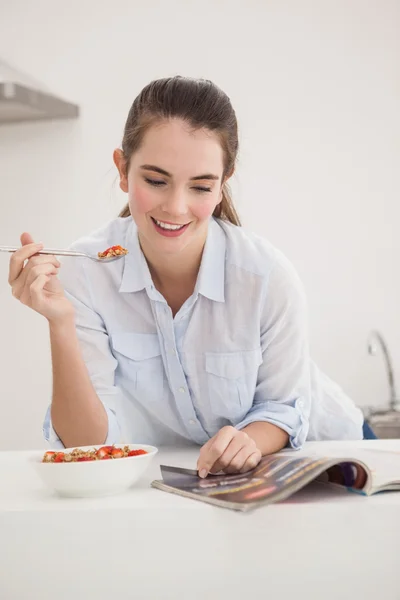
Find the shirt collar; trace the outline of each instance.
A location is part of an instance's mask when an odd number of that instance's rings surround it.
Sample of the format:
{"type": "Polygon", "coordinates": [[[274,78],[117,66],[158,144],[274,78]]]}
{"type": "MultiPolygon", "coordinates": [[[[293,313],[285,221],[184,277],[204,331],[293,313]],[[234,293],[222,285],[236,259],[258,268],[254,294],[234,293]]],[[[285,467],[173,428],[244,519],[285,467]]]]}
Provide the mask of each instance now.
{"type": "MultiPolygon", "coordinates": [[[[225,264],[226,240],[225,235],[221,227],[215,219],[211,217],[196,286],[196,292],[212,300],[219,302],[225,302],[225,264]]],[[[154,287],[147,263],[140,247],[136,226],[132,218],[127,230],[124,246],[129,252],[125,257],[121,283],[119,292],[135,292],[154,287]]]]}
{"type": "Polygon", "coordinates": [[[225,270],[226,248],[226,238],[224,232],[216,219],[210,218],[208,233],[204,249],[200,268],[196,285],[196,291],[200,294],[212,300],[219,302],[224,302],[225,298],[225,270]]]}
{"type": "Polygon", "coordinates": [[[121,292],[135,292],[140,291],[146,288],[151,288],[153,285],[147,263],[140,247],[136,225],[131,217],[127,217],[132,221],[127,229],[125,244],[125,248],[129,251],[125,257],[121,283],[119,290],[121,292]]]}

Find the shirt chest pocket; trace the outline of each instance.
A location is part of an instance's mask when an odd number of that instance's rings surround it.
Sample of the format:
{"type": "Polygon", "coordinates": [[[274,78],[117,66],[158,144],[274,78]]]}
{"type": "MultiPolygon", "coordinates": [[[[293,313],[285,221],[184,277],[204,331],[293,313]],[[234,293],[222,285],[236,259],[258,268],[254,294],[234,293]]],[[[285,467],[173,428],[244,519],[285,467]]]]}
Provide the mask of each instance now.
{"type": "Polygon", "coordinates": [[[121,387],[129,387],[141,400],[145,400],[146,397],[157,401],[163,392],[164,382],[164,369],[162,359],[160,346],[157,334],[147,334],[127,332],[112,334],[111,339],[114,354],[118,362],[117,376],[119,376],[121,387]]]}
{"type": "Polygon", "coordinates": [[[262,361],[261,349],[249,351],[230,353],[205,353],[205,367],[210,405],[214,414],[229,420],[235,420],[243,418],[250,409],[253,403],[259,367],[262,361]]]}

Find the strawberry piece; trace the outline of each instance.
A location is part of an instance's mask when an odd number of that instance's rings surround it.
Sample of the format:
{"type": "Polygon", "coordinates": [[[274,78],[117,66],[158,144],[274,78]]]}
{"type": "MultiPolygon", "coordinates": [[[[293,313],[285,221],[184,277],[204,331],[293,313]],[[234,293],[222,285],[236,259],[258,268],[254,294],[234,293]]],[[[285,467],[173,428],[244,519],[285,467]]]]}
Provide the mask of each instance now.
{"type": "Polygon", "coordinates": [[[120,458],[124,457],[124,453],[122,449],[118,448],[113,448],[111,452],[112,459],[113,458],[120,458]]]}
{"type": "Polygon", "coordinates": [[[98,457],[98,458],[102,458],[108,455],[108,457],[111,453],[113,449],[113,446],[104,446],[99,449],[98,449],[96,453],[98,457]]]}
{"type": "Polygon", "coordinates": [[[64,462],[64,454],[63,452],[59,452],[58,454],[57,452],[53,462],[57,463],[64,462]]]}
{"type": "Polygon", "coordinates": [[[109,455],[105,455],[100,459],[102,460],[106,460],[111,459],[111,456],[109,455]]]}
{"type": "Polygon", "coordinates": [[[142,449],[137,449],[139,450],[131,450],[128,454],[128,456],[136,456],[140,455],[147,454],[147,451],[146,451],[142,449]]]}
{"type": "Polygon", "coordinates": [[[94,457],[84,456],[83,457],[79,457],[77,460],[77,462],[83,462],[90,461],[94,461],[95,459],[94,457]]]}

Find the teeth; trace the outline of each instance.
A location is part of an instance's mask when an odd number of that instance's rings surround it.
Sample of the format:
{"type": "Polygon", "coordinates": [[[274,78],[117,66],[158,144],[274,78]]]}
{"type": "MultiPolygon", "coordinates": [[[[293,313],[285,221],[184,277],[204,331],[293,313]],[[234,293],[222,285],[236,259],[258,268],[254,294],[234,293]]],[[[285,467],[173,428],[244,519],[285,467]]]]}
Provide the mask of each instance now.
{"type": "Polygon", "coordinates": [[[168,230],[173,230],[173,231],[181,229],[186,225],[173,225],[161,222],[155,219],[154,219],[157,225],[162,228],[168,230]]]}

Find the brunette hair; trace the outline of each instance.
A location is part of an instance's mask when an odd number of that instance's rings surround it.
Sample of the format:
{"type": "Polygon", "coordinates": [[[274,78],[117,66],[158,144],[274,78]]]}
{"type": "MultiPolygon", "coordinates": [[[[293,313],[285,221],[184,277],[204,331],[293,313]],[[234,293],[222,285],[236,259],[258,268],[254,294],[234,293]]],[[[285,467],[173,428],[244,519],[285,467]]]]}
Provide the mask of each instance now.
{"type": "MultiPolygon", "coordinates": [[[[217,134],[220,140],[223,151],[224,161],[223,179],[233,174],[238,152],[238,136],[237,119],[229,98],[222,90],[209,80],[197,79],[176,76],[169,78],[159,79],[152,82],[145,87],[136,98],[131,106],[125,126],[122,144],[122,149],[127,170],[132,155],[139,147],[147,130],[158,121],[173,118],[179,118],[185,121],[194,129],[205,128],[217,134]]],[[[240,220],[233,203],[228,185],[224,183],[222,193],[222,200],[215,209],[213,215],[218,218],[239,226],[240,220]]],[[[130,211],[128,203],[120,213],[120,217],[130,217],[130,211]]]]}

